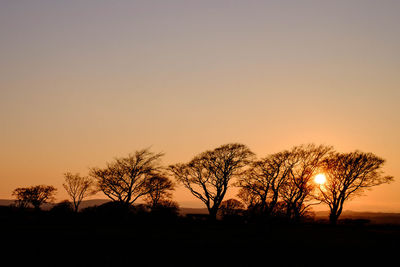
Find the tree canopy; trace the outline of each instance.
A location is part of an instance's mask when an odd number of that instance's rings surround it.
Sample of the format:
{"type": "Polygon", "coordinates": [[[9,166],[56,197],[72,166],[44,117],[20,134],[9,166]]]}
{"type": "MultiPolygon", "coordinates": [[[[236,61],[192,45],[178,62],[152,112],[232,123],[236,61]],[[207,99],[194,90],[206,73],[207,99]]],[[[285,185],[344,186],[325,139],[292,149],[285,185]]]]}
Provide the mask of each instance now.
{"type": "Polygon", "coordinates": [[[327,182],[319,186],[317,198],[328,205],[330,209],[330,220],[332,224],[336,224],[336,222],[342,212],[345,201],[364,192],[366,189],[370,189],[372,187],[391,182],[393,178],[392,176],[384,175],[382,168],[385,162],[385,160],[371,153],[365,153],[358,151],[347,153],[336,153],[327,158],[323,162],[323,170],[327,177],[327,182]]]}
{"type": "Polygon", "coordinates": [[[113,161],[107,164],[106,168],[92,168],[90,174],[97,182],[99,189],[108,197],[113,201],[117,201],[123,204],[132,204],[139,198],[151,192],[147,182],[152,177],[158,174],[161,170],[160,160],[164,153],[154,153],[149,151],[149,149],[143,149],[136,152],[125,157],[117,158],[113,161]]]}
{"type": "Polygon", "coordinates": [[[73,174],[69,172],[68,172],[64,174],[64,181],[63,186],[66,191],[71,198],[73,202],[75,212],[77,212],[80,204],[83,199],[91,195],[96,193],[96,190],[94,188],[94,180],[89,177],[83,176],[82,177],[79,173],[73,174]]]}
{"type": "Polygon", "coordinates": [[[250,163],[253,158],[254,154],[248,147],[242,144],[234,143],[221,146],[213,150],[206,151],[193,158],[189,163],[183,163],[172,165],[168,168],[179,182],[189,189],[191,193],[205,204],[210,214],[210,218],[215,219],[219,208],[230,184],[231,179],[236,177],[242,174],[244,168],[250,163]]]}
{"type": "Polygon", "coordinates": [[[54,186],[46,185],[39,185],[23,188],[17,188],[13,191],[12,195],[16,197],[17,204],[21,207],[25,207],[29,204],[33,205],[36,210],[40,210],[40,207],[42,204],[50,202],[54,200],[54,196],[57,190],[54,186]]]}

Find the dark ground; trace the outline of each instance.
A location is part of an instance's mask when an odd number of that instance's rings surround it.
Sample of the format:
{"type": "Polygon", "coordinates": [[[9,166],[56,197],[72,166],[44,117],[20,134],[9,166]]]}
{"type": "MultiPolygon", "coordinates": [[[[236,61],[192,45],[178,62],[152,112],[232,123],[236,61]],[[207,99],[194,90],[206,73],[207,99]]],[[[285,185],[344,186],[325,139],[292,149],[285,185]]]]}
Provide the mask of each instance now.
{"type": "Polygon", "coordinates": [[[2,221],[0,234],[2,243],[6,247],[1,250],[2,261],[11,260],[11,263],[2,266],[161,266],[398,266],[400,249],[400,225],[373,225],[369,226],[345,225],[332,226],[325,224],[310,223],[306,224],[268,224],[215,222],[211,223],[206,221],[194,222],[182,220],[164,221],[160,220],[119,222],[107,221],[55,220],[12,221],[2,221]]]}

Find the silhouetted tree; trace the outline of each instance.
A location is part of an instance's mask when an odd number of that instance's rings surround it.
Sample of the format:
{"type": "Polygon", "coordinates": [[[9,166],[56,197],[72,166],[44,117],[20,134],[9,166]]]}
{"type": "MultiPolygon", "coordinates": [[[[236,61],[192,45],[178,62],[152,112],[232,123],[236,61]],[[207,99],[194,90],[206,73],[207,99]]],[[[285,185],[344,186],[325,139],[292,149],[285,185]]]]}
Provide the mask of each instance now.
{"type": "Polygon", "coordinates": [[[204,152],[197,156],[188,163],[171,165],[169,169],[178,181],[186,187],[195,197],[200,199],[207,207],[211,219],[216,219],[217,212],[229,186],[231,179],[238,176],[243,172],[243,168],[249,164],[254,155],[246,145],[234,143],[223,145],[213,150],[204,152]]]}
{"type": "Polygon", "coordinates": [[[72,200],[74,207],[75,212],[78,212],[79,206],[82,200],[88,196],[92,195],[96,193],[96,190],[92,187],[94,187],[94,180],[89,177],[83,176],[81,176],[78,172],[77,174],[73,174],[69,172],[68,172],[64,174],[65,180],[63,186],[72,200]]]}
{"type": "Polygon", "coordinates": [[[220,206],[220,212],[223,217],[235,216],[240,214],[240,213],[245,207],[242,202],[232,198],[233,199],[229,199],[222,202],[220,206]]]}
{"type": "Polygon", "coordinates": [[[364,191],[372,187],[391,182],[394,178],[391,176],[385,176],[382,170],[385,160],[371,153],[365,153],[358,151],[348,153],[336,153],[327,158],[323,161],[324,165],[324,169],[327,179],[326,183],[319,185],[319,194],[317,198],[328,205],[330,209],[330,214],[329,219],[332,224],[336,224],[339,217],[342,211],[344,203],[347,199],[360,195],[364,191]]]}
{"type": "Polygon", "coordinates": [[[288,218],[295,220],[299,219],[313,203],[309,203],[313,198],[312,193],[315,188],[315,184],[312,180],[321,167],[321,164],[325,157],[329,155],[332,151],[332,147],[323,145],[317,146],[313,144],[307,145],[295,146],[290,152],[289,164],[292,166],[288,175],[288,179],[286,179],[285,183],[280,186],[279,192],[286,205],[286,213],[288,218]]]}
{"type": "Polygon", "coordinates": [[[151,214],[157,216],[161,219],[165,219],[176,218],[179,214],[179,204],[171,199],[160,199],[157,203],[156,205],[151,207],[151,214]]]}
{"type": "Polygon", "coordinates": [[[42,185],[35,186],[24,188],[18,188],[13,191],[12,195],[16,197],[17,204],[21,207],[26,207],[27,204],[31,204],[36,210],[40,210],[40,207],[42,204],[50,202],[54,200],[54,196],[56,192],[56,188],[52,186],[42,185]]]}
{"type": "Polygon", "coordinates": [[[174,184],[169,178],[162,174],[155,174],[155,175],[147,179],[145,185],[149,193],[146,195],[145,200],[150,206],[152,208],[156,208],[159,204],[168,203],[172,196],[171,190],[172,192],[174,189],[174,184]]]}
{"type": "Polygon", "coordinates": [[[125,157],[116,159],[112,162],[107,164],[107,167],[102,169],[98,168],[91,168],[90,175],[97,180],[99,189],[109,198],[122,204],[129,205],[135,202],[139,198],[151,192],[151,189],[148,187],[147,180],[157,174],[161,170],[160,162],[160,158],[164,155],[161,153],[156,154],[151,152],[147,149],[143,149],[125,157]]]}
{"type": "Polygon", "coordinates": [[[295,162],[291,160],[291,153],[288,151],[283,151],[278,153],[272,154],[261,160],[254,162],[251,166],[239,180],[237,185],[241,188],[238,195],[248,206],[249,209],[266,216],[271,215],[274,211],[279,198],[279,191],[281,187],[287,180],[293,166],[295,162]]]}

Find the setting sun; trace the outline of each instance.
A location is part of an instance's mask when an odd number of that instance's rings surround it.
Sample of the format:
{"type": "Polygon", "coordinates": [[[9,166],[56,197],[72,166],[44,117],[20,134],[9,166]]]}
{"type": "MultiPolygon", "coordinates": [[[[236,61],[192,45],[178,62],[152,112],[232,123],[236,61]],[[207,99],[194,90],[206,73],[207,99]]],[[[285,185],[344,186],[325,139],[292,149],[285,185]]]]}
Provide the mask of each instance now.
{"type": "Polygon", "coordinates": [[[321,184],[320,185],[325,183],[326,182],[326,178],[325,174],[319,173],[321,174],[317,174],[314,179],[314,180],[317,184],[321,184]]]}

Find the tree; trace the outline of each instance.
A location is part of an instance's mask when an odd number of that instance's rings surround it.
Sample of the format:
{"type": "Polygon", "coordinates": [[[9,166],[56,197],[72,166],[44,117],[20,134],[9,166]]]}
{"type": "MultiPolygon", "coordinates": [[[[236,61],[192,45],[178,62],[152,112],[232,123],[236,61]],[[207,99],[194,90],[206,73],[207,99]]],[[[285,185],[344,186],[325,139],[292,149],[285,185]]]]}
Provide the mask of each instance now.
{"type": "Polygon", "coordinates": [[[164,199],[160,199],[157,203],[156,205],[151,207],[151,213],[157,220],[161,220],[175,218],[179,215],[179,204],[175,201],[174,201],[170,198],[166,198],[164,199]]]}
{"type": "Polygon", "coordinates": [[[74,174],[68,172],[64,174],[65,180],[63,186],[72,200],[75,212],[78,212],[79,206],[82,200],[87,197],[96,193],[96,190],[92,187],[94,187],[94,181],[90,177],[82,176],[78,173],[74,174]]]}
{"type": "Polygon", "coordinates": [[[21,207],[26,207],[27,204],[30,204],[34,206],[35,210],[40,210],[40,207],[42,204],[54,201],[54,196],[57,190],[54,186],[41,185],[34,186],[25,188],[18,188],[13,191],[12,195],[16,197],[17,204],[21,207]]]}
{"type": "Polygon", "coordinates": [[[217,213],[229,186],[231,179],[236,177],[243,173],[243,168],[249,164],[254,155],[244,144],[233,143],[220,146],[214,150],[202,152],[188,163],[171,165],[169,169],[178,181],[186,187],[194,196],[202,201],[207,207],[211,219],[215,220],[217,213]]]}
{"type": "Polygon", "coordinates": [[[161,170],[160,159],[163,155],[162,153],[154,154],[147,149],[143,149],[127,156],[128,157],[117,158],[112,162],[107,164],[107,168],[92,168],[90,174],[97,182],[99,189],[108,197],[112,200],[119,202],[124,205],[129,205],[135,202],[139,198],[147,194],[151,191],[147,185],[147,180],[155,175],[161,170]]]}
{"type": "Polygon", "coordinates": [[[267,216],[271,215],[274,211],[279,198],[279,193],[281,186],[285,183],[294,164],[290,161],[291,153],[287,151],[277,153],[273,154],[253,163],[250,168],[239,180],[237,185],[241,188],[238,195],[244,202],[248,204],[248,208],[261,214],[267,216]]]}
{"type": "Polygon", "coordinates": [[[345,201],[361,194],[367,189],[376,186],[393,181],[393,176],[385,176],[382,170],[385,160],[371,153],[365,153],[358,151],[348,153],[336,153],[327,158],[323,162],[324,172],[328,180],[318,188],[319,194],[316,198],[328,205],[330,209],[330,214],[329,219],[332,224],[336,224],[338,219],[341,214],[345,201]]]}
{"type": "Polygon", "coordinates": [[[232,198],[224,201],[221,203],[220,208],[221,215],[224,217],[234,216],[239,214],[245,208],[242,202],[232,198]]]}
{"type": "Polygon", "coordinates": [[[293,147],[290,153],[289,164],[292,166],[285,182],[280,188],[280,194],[286,206],[286,214],[289,219],[298,220],[307,210],[313,203],[309,203],[313,198],[312,194],[315,188],[315,184],[313,183],[312,179],[317,173],[321,167],[322,161],[333,151],[332,147],[321,145],[317,146],[312,144],[293,147]]]}
{"type": "Polygon", "coordinates": [[[155,208],[159,205],[163,205],[170,202],[168,201],[171,199],[172,195],[171,191],[175,190],[174,189],[174,184],[169,178],[162,174],[156,174],[148,179],[147,180],[145,185],[146,187],[148,192],[149,192],[146,196],[145,201],[152,207],[150,208],[155,208]]]}

